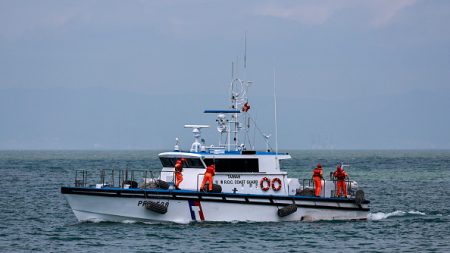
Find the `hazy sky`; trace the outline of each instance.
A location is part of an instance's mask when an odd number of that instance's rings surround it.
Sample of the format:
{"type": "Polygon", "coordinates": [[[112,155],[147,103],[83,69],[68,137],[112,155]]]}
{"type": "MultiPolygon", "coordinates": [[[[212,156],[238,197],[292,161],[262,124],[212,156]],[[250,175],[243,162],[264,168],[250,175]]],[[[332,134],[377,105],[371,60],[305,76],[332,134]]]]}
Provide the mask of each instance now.
{"type": "MultiPolygon", "coordinates": [[[[172,149],[175,137],[180,137],[182,148],[188,148],[192,140],[190,130],[182,128],[184,124],[215,124],[215,116],[202,114],[204,109],[226,108],[229,103],[227,94],[231,77],[231,62],[243,64],[244,36],[247,32],[247,71],[240,70],[240,75],[255,82],[250,89],[251,114],[256,117],[262,132],[272,135],[271,140],[274,147],[273,72],[275,68],[278,106],[279,149],[335,148],[340,149],[450,149],[450,0],[401,0],[259,1],[156,1],[132,0],[124,1],[104,0],[79,1],[49,0],[33,1],[0,0],[0,149],[172,149]]],[[[208,145],[217,143],[215,126],[204,132],[208,145]]]]}

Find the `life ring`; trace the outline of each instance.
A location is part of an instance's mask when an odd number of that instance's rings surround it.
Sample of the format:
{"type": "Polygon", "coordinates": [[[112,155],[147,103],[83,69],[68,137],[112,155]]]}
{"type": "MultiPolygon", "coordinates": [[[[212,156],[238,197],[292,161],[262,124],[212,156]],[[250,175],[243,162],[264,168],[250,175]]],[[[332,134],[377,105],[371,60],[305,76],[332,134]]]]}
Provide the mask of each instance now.
{"type": "Polygon", "coordinates": [[[260,186],[263,191],[268,191],[270,188],[271,182],[270,184],[270,179],[266,177],[263,177],[260,181],[260,186]],[[267,182],[267,186],[264,186],[264,183],[267,182]]]}
{"type": "Polygon", "coordinates": [[[278,178],[274,178],[272,181],[272,189],[275,191],[279,191],[281,189],[282,185],[282,181],[278,178]],[[276,188],[275,185],[276,181],[278,184],[278,185],[276,188]]]}

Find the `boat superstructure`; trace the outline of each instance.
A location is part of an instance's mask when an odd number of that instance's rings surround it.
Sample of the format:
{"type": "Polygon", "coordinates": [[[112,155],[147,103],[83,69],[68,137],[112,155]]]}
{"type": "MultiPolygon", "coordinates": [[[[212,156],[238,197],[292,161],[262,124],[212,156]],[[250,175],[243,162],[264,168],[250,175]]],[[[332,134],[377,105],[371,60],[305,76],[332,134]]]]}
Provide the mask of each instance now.
{"type": "MultiPolygon", "coordinates": [[[[307,220],[349,220],[366,219],[369,211],[369,201],[364,199],[364,192],[358,188],[357,182],[347,180],[348,194],[345,198],[336,197],[336,180],[332,177],[322,180],[322,189],[319,197],[314,196],[313,191],[314,185],[311,179],[289,178],[287,172],[281,170],[280,161],[292,158],[289,154],[271,150],[268,145],[264,151],[255,151],[254,143],[248,139],[250,126],[253,121],[249,112],[250,108],[247,97],[248,88],[251,83],[234,78],[230,85],[231,107],[221,110],[205,110],[205,113],[216,114],[217,130],[220,136],[219,145],[207,145],[200,133],[211,125],[187,125],[183,126],[192,130],[195,140],[187,150],[180,148],[178,138],[172,151],[160,153],[159,158],[163,168],[157,176],[150,171],[115,170],[102,171],[99,181],[90,184],[84,170],[77,174],[74,186],[61,188],[76,216],[80,221],[95,220],[122,221],[126,220],[149,221],[168,221],[184,223],[195,221],[284,221],[307,220]],[[214,191],[209,191],[201,188],[206,169],[211,164],[215,165],[216,173],[213,178],[214,191]],[[183,178],[178,190],[174,186],[175,180],[175,163],[183,158],[183,178]]],[[[264,141],[268,144],[268,136],[263,134],[264,141]]]]}

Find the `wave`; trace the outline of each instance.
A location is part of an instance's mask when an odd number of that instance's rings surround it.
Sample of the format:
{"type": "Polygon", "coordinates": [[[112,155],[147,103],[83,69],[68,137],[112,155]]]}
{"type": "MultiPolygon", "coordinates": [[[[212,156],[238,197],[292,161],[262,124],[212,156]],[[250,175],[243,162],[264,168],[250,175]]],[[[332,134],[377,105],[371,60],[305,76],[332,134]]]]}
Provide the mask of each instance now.
{"type": "Polygon", "coordinates": [[[378,212],[376,213],[369,213],[368,218],[368,220],[381,220],[386,219],[390,217],[396,217],[408,215],[426,215],[425,213],[418,211],[414,211],[414,210],[406,212],[404,211],[399,210],[389,213],[378,212]]]}

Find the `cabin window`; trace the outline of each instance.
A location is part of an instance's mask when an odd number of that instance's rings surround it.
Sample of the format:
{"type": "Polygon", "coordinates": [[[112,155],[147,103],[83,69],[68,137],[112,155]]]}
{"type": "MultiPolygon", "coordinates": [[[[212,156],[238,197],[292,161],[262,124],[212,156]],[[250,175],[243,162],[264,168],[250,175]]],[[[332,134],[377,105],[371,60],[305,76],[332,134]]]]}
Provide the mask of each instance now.
{"type": "Polygon", "coordinates": [[[222,159],[211,159],[209,158],[204,160],[207,166],[211,165],[214,161],[215,165],[215,168],[216,172],[259,172],[259,165],[258,160],[257,158],[237,159],[232,158],[222,159]]]}
{"type": "MultiPolygon", "coordinates": [[[[200,158],[184,158],[187,160],[183,163],[183,167],[186,168],[204,168],[204,166],[200,158]]],[[[179,158],[174,158],[164,157],[160,157],[160,161],[161,161],[163,167],[175,167],[175,164],[178,159],[181,159],[179,158]]]]}

